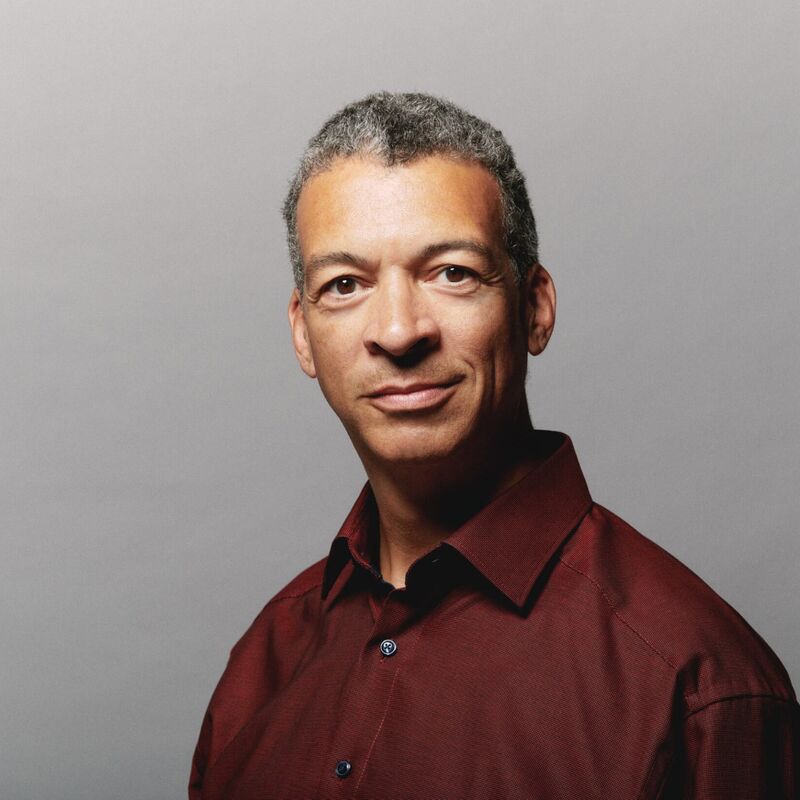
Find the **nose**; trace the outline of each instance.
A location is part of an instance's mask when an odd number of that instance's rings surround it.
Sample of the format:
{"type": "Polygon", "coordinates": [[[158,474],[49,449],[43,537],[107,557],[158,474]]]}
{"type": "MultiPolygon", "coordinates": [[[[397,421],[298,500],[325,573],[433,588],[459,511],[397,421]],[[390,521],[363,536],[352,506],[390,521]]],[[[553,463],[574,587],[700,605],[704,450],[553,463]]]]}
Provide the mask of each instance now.
{"type": "Polygon", "coordinates": [[[396,275],[379,285],[370,300],[370,318],[364,332],[364,344],[372,354],[384,354],[396,358],[423,354],[434,348],[439,342],[439,328],[425,300],[424,290],[418,287],[412,276],[396,275]]]}

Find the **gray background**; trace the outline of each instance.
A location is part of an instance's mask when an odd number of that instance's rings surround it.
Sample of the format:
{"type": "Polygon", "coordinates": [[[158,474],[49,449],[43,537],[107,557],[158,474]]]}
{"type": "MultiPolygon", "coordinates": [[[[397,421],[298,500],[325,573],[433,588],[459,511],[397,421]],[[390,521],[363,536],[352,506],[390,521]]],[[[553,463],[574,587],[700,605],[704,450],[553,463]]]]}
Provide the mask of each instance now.
{"type": "Polygon", "coordinates": [[[532,364],[529,390],[535,425],[571,433],[594,496],[695,569],[761,632],[800,683],[798,492],[798,147],[798,5],[794,2],[536,2],[507,4],[440,2],[30,2],[0,4],[0,196],[1,200],[0,393],[2,521],[0,691],[0,796],[10,799],[183,798],[190,758],[206,703],[233,644],[268,598],[301,569],[324,555],[364,476],[339,423],[294,362],[284,315],[291,284],[278,205],[305,139],[340,105],[378,88],[443,93],[504,129],[527,176],[541,232],[542,256],[559,288],[559,320],[549,350],[532,364]]]}

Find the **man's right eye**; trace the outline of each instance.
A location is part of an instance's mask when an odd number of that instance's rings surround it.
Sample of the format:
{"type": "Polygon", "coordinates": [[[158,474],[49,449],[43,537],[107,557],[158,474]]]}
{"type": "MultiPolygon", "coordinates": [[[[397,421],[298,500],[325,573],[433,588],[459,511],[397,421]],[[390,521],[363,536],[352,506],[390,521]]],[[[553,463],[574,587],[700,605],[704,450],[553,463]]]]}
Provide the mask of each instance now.
{"type": "Polygon", "coordinates": [[[333,281],[326,287],[328,291],[335,295],[342,296],[352,294],[354,293],[357,285],[355,278],[347,276],[338,278],[333,281]]]}

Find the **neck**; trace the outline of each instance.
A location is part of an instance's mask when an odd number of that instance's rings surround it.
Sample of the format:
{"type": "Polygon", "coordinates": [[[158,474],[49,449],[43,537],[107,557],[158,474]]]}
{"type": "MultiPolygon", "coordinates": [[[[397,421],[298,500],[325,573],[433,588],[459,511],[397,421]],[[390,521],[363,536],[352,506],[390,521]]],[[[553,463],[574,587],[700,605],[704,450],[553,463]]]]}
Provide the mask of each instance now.
{"type": "Polygon", "coordinates": [[[503,435],[491,437],[490,443],[472,448],[470,452],[444,462],[404,464],[365,463],[379,513],[380,570],[384,579],[398,588],[404,586],[407,570],[417,559],[429,551],[499,494],[526,474],[537,460],[532,444],[533,430],[526,408],[524,419],[503,435]]]}

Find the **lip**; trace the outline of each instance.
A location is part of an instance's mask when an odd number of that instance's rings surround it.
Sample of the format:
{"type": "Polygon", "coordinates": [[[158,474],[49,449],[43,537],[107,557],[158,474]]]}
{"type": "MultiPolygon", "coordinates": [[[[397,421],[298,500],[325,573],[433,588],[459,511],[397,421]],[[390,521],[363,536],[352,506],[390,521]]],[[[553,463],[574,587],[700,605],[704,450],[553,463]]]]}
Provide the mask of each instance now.
{"type": "Polygon", "coordinates": [[[385,385],[367,396],[373,405],[384,411],[411,411],[428,410],[442,405],[452,396],[460,379],[451,382],[435,384],[431,383],[415,383],[404,386],[398,385],[385,385]]]}

